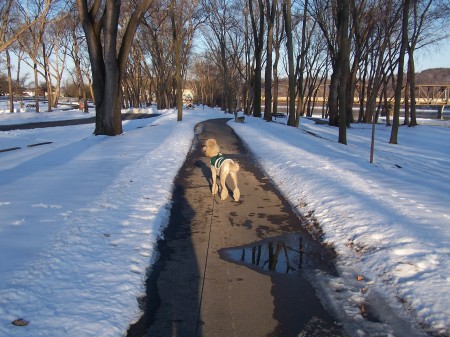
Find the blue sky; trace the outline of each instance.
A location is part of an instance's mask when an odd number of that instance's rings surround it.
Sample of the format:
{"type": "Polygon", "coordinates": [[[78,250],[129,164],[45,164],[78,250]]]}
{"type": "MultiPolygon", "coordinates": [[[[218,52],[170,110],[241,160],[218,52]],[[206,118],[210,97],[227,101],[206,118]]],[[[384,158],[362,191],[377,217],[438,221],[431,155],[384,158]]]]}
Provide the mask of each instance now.
{"type": "Polygon", "coordinates": [[[426,69],[435,68],[450,68],[450,37],[438,45],[425,49],[416,51],[416,71],[419,72],[426,69]]]}
{"type": "MultiPolygon", "coordinates": [[[[416,72],[420,72],[427,69],[434,68],[450,68],[450,37],[438,44],[440,45],[435,45],[422,49],[416,50],[415,55],[416,62],[415,63],[416,68],[416,72]]],[[[32,69],[23,63],[21,64],[22,72],[29,72],[29,77],[27,83],[34,82],[33,80],[32,69]]],[[[13,63],[15,63],[16,59],[14,54],[12,54],[13,63]]],[[[41,78],[40,81],[44,81],[41,78]]]]}

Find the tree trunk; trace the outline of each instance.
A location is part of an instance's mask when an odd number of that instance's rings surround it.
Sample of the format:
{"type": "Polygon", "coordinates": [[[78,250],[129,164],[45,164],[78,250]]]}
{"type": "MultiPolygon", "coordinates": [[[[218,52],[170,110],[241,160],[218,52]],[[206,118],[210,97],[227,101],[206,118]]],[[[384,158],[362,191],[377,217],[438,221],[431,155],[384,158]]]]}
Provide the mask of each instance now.
{"type": "Polygon", "coordinates": [[[72,41],[74,48],[73,55],[75,67],[77,81],[78,93],[79,99],[83,98],[84,106],[84,112],[88,112],[88,106],[87,102],[84,82],[81,69],[79,54],[79,47],[76,34],[74,29],[72,32],[72,41]]]}
{"type": "Polygon", "coordinates": [[[143,0],[137,4],[124,30],[122,41],[118,44],[117,38],[121,1],[106,1],[103,15],[97,15],[100,9],[101,2],[96,0],[88,10],[88,0],[76,0],[81,22],[85,33],[91,65],[96,112],[96,125],[94,133],[98,135],[105,135],[114,136],[122,133],[121,110],[122,93],[121,84],[122,74],[125,70],[126,63],[136,30],[144,14],[150,6],[153,0],[143,0]],[[97,16],[101,18],[96,21],[97,16]],[[119,45],[119,51],[116,50],[119,45]]]}
{"type": "Polygon", "coordinates": [[[253,77],[253,115],[256,117],[261,117],[261,92],[262,82],[261,78],[262,66],[262,60],[264,24],[264,11],[263,4],[262,0],[258,0],[259,10],[259,26],[256,25],[255,16],[253,8],[253,1],[249,1],[249,9],[251,20],[252,29],[254,40],[254,47],[255,67],[253,77]]]}
{"type": "Polygon", "coordinates": [[[417,126],[418,125],[416,115],[416,105],[415,76],[415,71],[414,50],[410,48],[409,53],[409,67],[408,67],[410,74],[409,72],[410,84],[410,114],[411,118],[410,120],[409,127],[417,126]]]}
{"type": "Polygon", "coordinates": [[[32,60],[34,61],[34,69],[33,67],[34,72],[34,76],[35,86],[34,85],[35,91],[35,109],[36,113],[39,113],[39,97],[38,88],[39,90],[38,81],[38,77],[37,62],[36,60],[32,60]]]}
{"type": "Polygon", "coordinates": [[[408,61],[407,69],[407,73],[406,84],[404,90],[404,121],[403,125],[407,125],[409,124],[410,108],[410,85],[409,80],[410,82],[409,71],[409,63],[408,61]]]}
{"type": "Polygon", "coordinates": [[[182,71],[181,62],[181,46],[179,41],[176,42],[175,51],[176,75],[175,74],[176,85],[176,90],[177,98],[176,96],[177,106],[177,121],[182,121],[183,111],[183,88],[181,72],[182,71]]]}
{"type": "Polygon", "coordinates": [[[302,28],[302,35],[300,55],[300,66],[299,70],[298,89],[299,95],[298,100],[298,104],[296,117],[295,126],[298,127],[300,123],[300,116],[304,114],[304,92],[303,73],[305,69],[306,47],[305,49],[306,41],[306,36],[308,5],[308,0],[305,0],[304,5],[303,17],[302,28]]]}
{"type": "Polygon", "coordinates": [[[219,44],[220,44],[220,49],[222,69],[223,75],[222,73],[223,85],[224,88],[223,93],[224,100],[223,104],[224,110],[226,112],[231,112],[232,108],[231,107],[231,102],[232,100],[231,95],[230,80],[227,61],[226,48],[226,44],[224,39],[225,37],[223,36],[219,44]]]}
{"type": "MultiPolygon", "coordinates": [[[[117,63],[112,60],[112,54],[105,54],[105,75],[103,99],[96,101],[96,109],[97,115],[100,111],[100,118],[97,118],[97,122],[95,132],[96,135],[105,135],[114,136],[122,133],[121,112],[122,90],[120,85],[121,81],[119,70],[117,66],[117,63]]],[[[95,82],[95,75],[94,77],[94,84],[95,82]]]]}
{"type": "Polygon", "coordinates": [[[11,65],[11,61],[9,51],[10,50],[6,49],[7,67],[8,88],[9,94],[9,98],[10,112],[13,113],[14,111],[14,96],[12,82],[11,65]]]}
{"type": "Polygon", "coordinates": [[[392,104],[390,101],[388,105],[387,103],[388,89],[388,83],[389,81],[393,81],[392,77],[394,76],[392,75],[390,76],[386,76],[383,87],[383,93],[385,97],[385,99],[386,105],[385,103],[386,111],[386,126],[391,126],[391,115],[393,108],[392,104]]]}
{"type": "Polygon", "coordinates": [[[366,102],[366,86],[367,66],[367,62],[364,62],[365,66],[363,70],[363,72],[361,82],[359,97],[360,102],[359,103],[359,110],[358,123],[362,123],[364,116],[364,109],[366,102]]]}
{"type": "Polygon", "coordinates": [[[274,63],[273,70],[273,99],[272,103],[273,103],[272,107],[272,111],[275,115],[278,111],[278,107],[279,87],[279,82],[277,70],[274,63]]]}
{"type": "Polygon", "coordinates": [[[289,109],[288,126],[296,126],[295,117],[295,76],[294,63],[293,46],[292,27],[291,4],[291,0],[285,0],[283,6],[283,12],[285,23],[285,28],[287,40],[288,66],[288,79],[289,83],[288,94],[289,109]]]}
{"type": "Polygon", "coordinates": [[[338,0],[338,28],[339,50],[340,73],[338,94],[339,98],[339,143],[343,144],[347,144],[346,136],[347,120],[347,90],[349,78],[349,71],[350,73],[349,64],[350,49],[349,40],[349,12],[350,8],[349,4],[349,0],[338,0]]]}
{"type": "Polygon", "coordinates": [[[43,62],[44,74],[45,82],[47,90],[47,102],[48,110],[46,111],[50,112],[52,109],[52,91],[50,78],[48,70],[48,60],[45,47],[45,43],[43,42],[42,41],[43,53],[43,62]]]}
{"type": "Polygon", "coordinates": [[[276,20],[276,37],[274,49],[275,51],[275,59],[273,63],[273,106],[272,111],[275,115],[278,111],[279,91],[278,65],[280,56],[280,47],[283,34],[284,33],[283,20],[280,20],[280,15],[277,9],[276,20]]]}
{"type": "Polygon", "coordinates": [[[403,5],[402,31],[402,35],[398,66],[398,70],[397,81],[395,91],[395,97],[393,117],[393,121],[390,140],[389,143],[394,144],[398,144],[399,115],[400,109],[401,99],[401,95],[403,83],[404,67],[404,62],[405,54],[408,42],[408,24],[409,14],[410,0],[404,0],[403,5]]]}
{"type": "Polygon", "coordinates": [[[17,63],[16,83],[15,93],[17,98],[18,97],[20,96],[20,109],[23,108],[23,96],[21,91],[19,91],[20,87],[20,74],[21,66],[22,54],[19,52],[17,63]]]}
{"type": "Polygon", "coordinates": [[[266,12],[268,28],[267,37],[267,54],[265,70],[265,104],[264,119],[267,121],[272,121],[272,113],[271,109],[272,105],[272,69],[273,65],[272,59],[273,43],[274,31],[275,11],[276,13],[277,0],[272,0],[272,4],[270,4],[270,0],[266,0],[266,12]]]}
{"type": "MultiPolygon", "coordinates": [[[[93,85],[90,76],[88,79],[88,82],[90,94],[93,100],[94,106],[95,104],[95,98],[93,85]]],[[[87,105],[87,100],[85,97],[85,110],[87,105]]]]}
{"type": "Polygon", "coordinates": [[[339,74],[334,63],[336,62],[333,62],[333,68],[330,80],[328,104],[329,112],[329,125],[334,126],[338,126],[338,92],[339,78],[339,74]]]}
{"type": "Polygon", "coordinates": [[[323,94],[322,99],[323,97],[322,108],[322,118],[327,118],[327,116],[329,113],[329,107],[327,103],[326,105],[327,90],[328,84],[328,80],[329,60],[329,52],[327,49],[327,54],[325,68],[325,77],[324,81],[323,94]]]}
{"type": "Polygon", "coordinates": [[[182,69],[181,64],[181,48],[182,40],[176,26],[175,10],[174,5],[175,7],[174,0],[170,1],[170,15],[172,27],[172,33],[174,48],[175,73],[176,91],[177,120],[178,121],[182,121],[183,109],[182,86],[183,88],[182,82],[182,78],[181,73],[182,69]]]}
{"type": "Polygon", "coordinates": [[[349,72],[347,84],[346,95],[346,118],[347,126],[351,126],[349,124],[354,122],[353,111],[355,91],[357,78],[357,73],[359,66],[358,67],[359,61],[359,56],[355,54],[352,68],[349,72]]]}

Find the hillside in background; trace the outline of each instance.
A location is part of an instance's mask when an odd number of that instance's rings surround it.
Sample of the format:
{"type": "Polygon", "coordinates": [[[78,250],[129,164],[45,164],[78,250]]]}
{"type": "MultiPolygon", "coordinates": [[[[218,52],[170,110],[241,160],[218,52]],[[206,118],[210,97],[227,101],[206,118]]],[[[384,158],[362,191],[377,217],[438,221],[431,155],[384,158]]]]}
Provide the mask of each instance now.
{"type": "Polygon", "coordinates": [[[441,84],[450,85],[450,68],[434,68],[432,69],[428,69],[416,74],[416,84],[436,84],[440,85],[441,84]]]}

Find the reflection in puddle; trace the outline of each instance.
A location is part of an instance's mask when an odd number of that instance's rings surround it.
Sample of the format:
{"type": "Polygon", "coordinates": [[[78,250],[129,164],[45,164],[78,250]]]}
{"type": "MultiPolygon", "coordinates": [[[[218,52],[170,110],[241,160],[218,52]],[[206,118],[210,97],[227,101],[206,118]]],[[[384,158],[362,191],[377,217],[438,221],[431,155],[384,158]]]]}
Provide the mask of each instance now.
{"type": "Polygon", "coordinates": [[[243,264],[263,272],[271,272],[287,274],[299,274],[301,270],[315,268],[325,264],[330,260],[326,258],[324,250],[320,245],[303,237],[301,233],[289,233],[283,235],[267,239],[245,246],[223,249],[219,252],[222,258],[236,263],[243,264]]]}

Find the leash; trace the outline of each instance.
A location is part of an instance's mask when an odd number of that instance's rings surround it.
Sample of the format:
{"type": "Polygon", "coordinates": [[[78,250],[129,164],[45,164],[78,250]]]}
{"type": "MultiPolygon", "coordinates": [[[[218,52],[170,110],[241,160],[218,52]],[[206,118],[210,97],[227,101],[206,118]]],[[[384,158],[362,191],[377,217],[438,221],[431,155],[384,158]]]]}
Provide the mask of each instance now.
{"type": "Polygon", "coordinates": [[[197,337],[198,336],[198,332],[200,319],[202,303],[205,282],[206,276],[206,272],[209,254],[210,248],[210,242],[211,238],[212,226],[214,210],[215,199],[215,195],[212,195],[212,208],[210,221],[209,226],[209,230],[207,244],[207,248],[205,261],[204,265],[202,282],[200,296],[198,311],[197,318],[196,331],[195,336],[197,337]]]}

